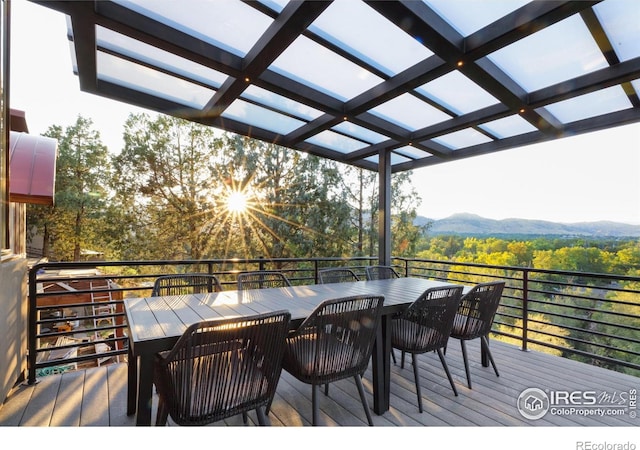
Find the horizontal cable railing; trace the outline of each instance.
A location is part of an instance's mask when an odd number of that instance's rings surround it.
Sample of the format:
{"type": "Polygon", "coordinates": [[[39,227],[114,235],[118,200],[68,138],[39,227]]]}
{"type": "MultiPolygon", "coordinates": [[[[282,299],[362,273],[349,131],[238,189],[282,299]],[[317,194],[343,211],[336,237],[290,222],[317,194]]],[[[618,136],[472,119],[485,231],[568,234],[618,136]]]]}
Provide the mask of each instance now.
{"type": "Polygon", "coordinates": [[[506,286],[493,328],[493,333],[497,339],[518,343],[524,351],[530,348],[635,375],[640,375],[640,277],[620,275],[539,269],[523,267],[500,266],[452,261],[409,259],[394,259],[405,275],[424,277],[457,283],[470,284],[501,279],[506,281],[506,286]]]}
{"type": "MultiPolygon", "coordinates": [[[[281,270],[295,286],[318,283],[318,270],[329,267],[350,267],[361,279],[365,279],[365,266],[377,264],[377,258],[368,257],[349,258],[313,258],[184,260],[180,261],[101,261],[40,263],[32,267],[29,274],[29,383],[35,382],[37,377],[90,365],[118,361],[126,357],[128,345],[123,298],[149,296],[156,276],[175,273],[198,272],[217,275],[225,291],[235,289],[239,272],[262,270],[281,270]]],[[[640,376],[640,277],[560,271],[421,259],[393,258],[392,262],[397,271],[404,275],[471,285],[475,283],[500,279],[507,283],[493,329],[494,338],[516,343],[524,350],[535,349],[640,376]]]]}

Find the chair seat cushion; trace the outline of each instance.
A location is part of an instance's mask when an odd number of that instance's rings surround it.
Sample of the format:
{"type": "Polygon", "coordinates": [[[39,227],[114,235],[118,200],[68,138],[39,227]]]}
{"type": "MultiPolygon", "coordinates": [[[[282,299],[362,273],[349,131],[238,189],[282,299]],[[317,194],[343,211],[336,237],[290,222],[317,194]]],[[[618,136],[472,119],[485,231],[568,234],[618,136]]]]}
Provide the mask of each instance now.
{"type": "Polygon", "coordinates": [[[321,340],[316,340],[313,335],[308,336],[298,336],[293,343],[289,344],[285,349],[285,354],[282,368],[301,381],[312,384],[323,384],[352,376],[360,372],[353,369],[354,362],[360,359],[360,349],[347,342],[331,337],[326,336],[321,340]]]}
{"type": "Polygon", "coordinates": [[[392,346],[399,350],[412,353],[423,353],[440,348],[445,346],[447,336],[443,336],[436,330],[405,319],[400,318],[392,320],[392,346]]]}

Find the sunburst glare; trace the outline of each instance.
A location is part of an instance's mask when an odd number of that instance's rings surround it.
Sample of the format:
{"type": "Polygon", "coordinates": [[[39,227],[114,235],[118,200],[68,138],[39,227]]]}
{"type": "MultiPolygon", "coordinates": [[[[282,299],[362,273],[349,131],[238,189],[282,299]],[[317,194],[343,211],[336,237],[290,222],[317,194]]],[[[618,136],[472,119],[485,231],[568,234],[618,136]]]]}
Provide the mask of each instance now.
{"type": "Polygon", "coordinates": [[[231,213],[237,214],[241,214],[246,213],[248,204],[248,197],[246,193],[242,191],[231,191],[227,197],[226,202],[226,206],[227,210],[231,213]]]}

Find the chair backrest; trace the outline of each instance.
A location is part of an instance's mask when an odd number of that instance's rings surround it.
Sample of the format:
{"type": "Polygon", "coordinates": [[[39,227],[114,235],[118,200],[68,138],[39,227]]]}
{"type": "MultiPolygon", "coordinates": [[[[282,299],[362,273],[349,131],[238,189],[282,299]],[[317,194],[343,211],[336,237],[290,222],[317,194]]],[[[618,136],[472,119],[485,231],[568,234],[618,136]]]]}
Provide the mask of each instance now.
{"type": "Polygon", "coordinates": [[[239,274],[237,280],[238,288],[239,290],[254,289],[259,289],[277,287],[288,287],[292,285],[285,275],[280,272],[272,271],[256,271],[254,272],[248,272],[239,274]]]}
{"type": "Polygon", "coordinates": [[[491,330],[494,318],[500,303],[503,290],[505,286],[505,282],[499,281],[494,282],[480,283],[475,286],[467,293],[462,298],[455,318],[451,335],[458,338],[469,339],[473,339],[488,334],[491,330]]]}
{"type": "Polygon", "coordinates": [[[365,268],[367,280],[388,279],[395,278],[399,278],[400,276],[394,268],[390,266],[369,266],[365,268]]]}
{"type": "Polygon", "coordinates": [[[321,284],[333,283],[346,282],[359,281],[359,278],[353,270],[346,268],[330,268],[328,269],[322,269],[318,271],[319,280],[321,284]]]}
{"type": "Polygon", "coordinates": [[[181,295],[195,293],[220,292],[222,289],[220,282],[215,275],[196,273],[190,273],[186,274],[180,274],[159,276],[155,280],[151,296],[176,295],[181,295]]]}
{"type": "Polygon", "coordinates": [[[281,372],[281,365],[286,335],[289,329],[290,315],[289,311],[279,311],[271,313],[231,319],[206,321],[194,324],[187,329],[172,349],[157,356],[155,365],[154,380],[159,394],[164,400],[170,416],[178,425],[203,425],[271,404],[281,372]]]}
{"type": "Polygon", "coordinates": [[[302,381],[313,384],[323,384],[364,373],[371,356],[384,300],[383,296],[360,295],[328,300],[320,304],[304,321],[297,330],[287,337],[287,347],[285,353],[285,367],[302,381]]]}
{"type": "Polygon", "coordinates": [[[425,352],[445,347],[449,338],[455,317],[462,295],[463,287],[453,285],[428,289],[404,311],[400,317],[392,322],[392,342],[400,344],[401,348],[418,352],[425,352]]]}

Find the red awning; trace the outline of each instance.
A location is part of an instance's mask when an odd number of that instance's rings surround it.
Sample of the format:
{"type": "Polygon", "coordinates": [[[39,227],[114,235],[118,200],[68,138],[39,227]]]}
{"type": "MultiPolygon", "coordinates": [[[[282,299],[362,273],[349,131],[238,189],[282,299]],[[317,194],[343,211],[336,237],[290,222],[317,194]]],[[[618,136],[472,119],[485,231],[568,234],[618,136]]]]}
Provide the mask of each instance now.
{"type": "Polygon", "coordinates": [[[30,135],[26,133],[11,131],[10,136],[9,165],[9,202],[53,205],[54,195],[57,149],[57,140],[47,137],[30,135]]]}
{"type": "Polygon", "coordinates": [[[28,127],[26,121],[26,116],[24,111],[19,110],[11,108],[10,111],[10,130],[15,131],[24,132],[29,133],[28,127]]]}

